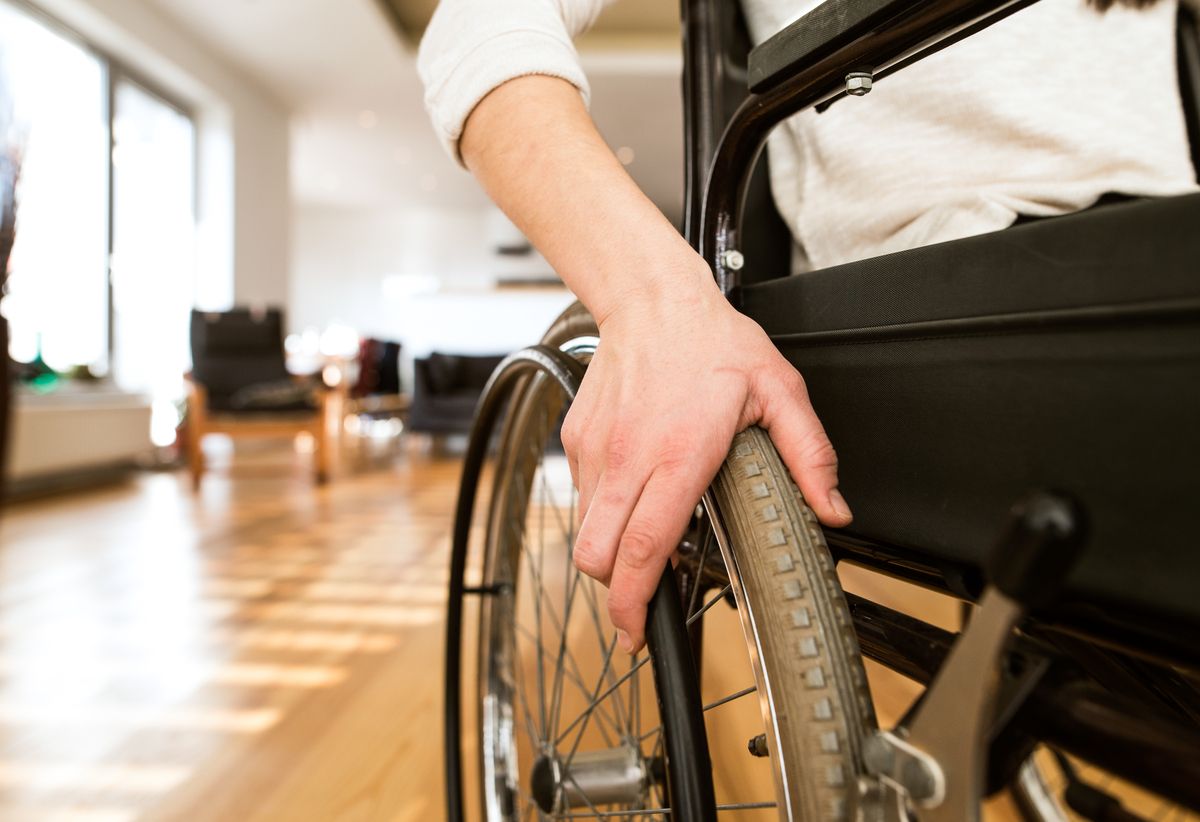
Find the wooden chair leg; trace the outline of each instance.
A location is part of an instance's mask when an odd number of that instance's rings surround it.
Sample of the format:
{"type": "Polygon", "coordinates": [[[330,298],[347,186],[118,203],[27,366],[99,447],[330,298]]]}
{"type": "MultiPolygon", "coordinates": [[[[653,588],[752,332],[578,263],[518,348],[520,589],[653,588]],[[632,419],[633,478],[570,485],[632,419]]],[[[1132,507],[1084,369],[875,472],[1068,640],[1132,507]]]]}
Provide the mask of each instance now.
{"type": "Polygon", "coordinates": [[[333,449],[330,414],[335,411],[335,404],[328,395],[323,395],[320,402],[320,408],[313,432],[315,443],[316,479],[319,484],[324,484],[329,481],[331,473],[333,449]]]}
{"type": "Polygon", "coordinates": [[[203,455],[200,449],[200,437],[193,438],[189,446],[189,467],[193,491],[199,491],[204,470],[203,459],[203,455]]]}
{"type": "Polygon", "coordinates": [[[204,435],[205,413],[205,398],[203,388],[196,383],[189,383],[186,426],[189,469],[191,477],[193,491],[199,491],[205,466],[202,445],[204,435]]]}

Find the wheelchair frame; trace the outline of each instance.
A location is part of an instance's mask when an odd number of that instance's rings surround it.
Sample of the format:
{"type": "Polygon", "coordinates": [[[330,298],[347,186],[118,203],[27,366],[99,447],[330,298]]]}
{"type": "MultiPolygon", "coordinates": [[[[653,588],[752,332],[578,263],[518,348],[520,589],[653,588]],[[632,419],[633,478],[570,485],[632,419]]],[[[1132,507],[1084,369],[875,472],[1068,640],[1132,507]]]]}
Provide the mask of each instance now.
{"type": "MultiPolygon", "coordinates": [[[[707,261],[724,293],[738,306],[744,235],[753,229],[745,215],[757,161],[770,131],[786,118],[808,107],[824,108],[847,95],[847,77],[856,72],[878,80],[979,31],[1029,5],[1036,0],[830,0],[747,54],[746,44],[728,40],[738,23],[736,3],[719,0],[683,0],[687,239],[707,261]]],[[[1195,810],[1200,810],[1200,696],[1175,668],[1200,669],[1200,637],[1183,635],[1130,613],[1102,618],[1067,612],[1041,611],[1028,623],[1008,653],[1005,689],[1025,689],[991,730],[989,791],[1010,783],[1035,741],[1042,741],[1195,810]],[[1095,680],[1097,670],[1105,672],[1104,688],[1095,680]],[[1031,666],[1045,669],[1028,681],[1031,666]]],[[[847,595],[863,654],[923,684],[930,685],[948,655],[956,636],[855,595],[847,595]]],[[[977,569],[951,566],[897,545],[864,541],[836,531],[825,532],[835,557],[969,601],[980,595],[985,584],[977,569]]],[[[1180,54],[1183,97],[1194,154],[1198,151],[1196,110],[1200,73],[1195,19],[1184,12],[1180,54]]],[[[786,261],[755,259],[785,276],[786,261]]]]}
{"type": "MultiPolygon", "coordinates": [[[[761,208],[762,166],[755,164],[771,128],[806,107],[831,105],[847,93],[849,74],[879,79],[983,29],[1036,0],[830,0],[750,53],[735,0],[681,0],[684,41],[685,173],[685,236],[710,265],[723,292],[738,306],[743,251],[765,238],[752,236],[771,210],[761,208]]],[[[1180,804],[1200,811],[1200,703],[1196,683],[1182,671],[1200,671],[1200,636],[1183,636],[1130,612],[1090,621],[1070,612],[1039,607],[1003,651],[974,658],[1000,662],[994,714],[983,713],[987,768],[985,794],[1012,784],[1039,741],[1083,759],[1180,804]]],[[[536,346],[508,357],[495,372],[480,402],[466,458],[457,510],[451,563],[446,655],[447,811],[452,819],[463,818],[460,740],[462,602],[465,595],[491,595],[498,591],[465,585],[464,575],[475,495],[494,426],[506,402],[525,377],[541,371],[569,390],[583,378],[581,365],[553,348],[536,346]]],[[[926,686],[942,683],[971,628],[958,636],[865,599],[848,594],[851,617],[863,654],[926,686]]],[[[985,580],[977,568],[950,564],[899,545],[869,542],[831,530],[825,534],[835,557],[972,602],[985,593],[985,580]]],[[[1019,602],[1045,565],[1032,560],[1016,571],[994,566],[992,583],[1019,602]]],[[[1184,95],[1196,151],[1200,45],[1179,54],[1193,85],[1184,95]]],[[[689,566],[686,559],[680,563],[680,586],[684,594],[720,579],[721,569],[689,566]]],[[[1019,551],[1042,540],[1017,519],[1002,544],[1019,551]]],[[[786,274],[786,256],[769,252],[754,267],[786,274]]],[[[998,622],[985,605],[979,622],[991,621],[994,641],[998,622]]],[[[922,720],[919,703],[901,726],[922,720]]],[[[1020,614],[1009,610],[1009,630],[1020,614]]]]}

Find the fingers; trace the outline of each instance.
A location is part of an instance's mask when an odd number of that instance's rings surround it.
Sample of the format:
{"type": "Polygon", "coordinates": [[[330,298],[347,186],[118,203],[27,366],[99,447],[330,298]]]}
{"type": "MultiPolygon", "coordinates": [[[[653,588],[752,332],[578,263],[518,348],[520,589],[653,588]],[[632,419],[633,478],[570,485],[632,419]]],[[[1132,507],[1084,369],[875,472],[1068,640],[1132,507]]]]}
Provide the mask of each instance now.
{"type": "Polygon", "coordinates": [[[840,527],[850,524],[852,513],[838,489],[837,456],[810,402],[802,378],[793,370],[784,375],[776,377],[767,397],[761,423],[768,432],[808,504],[822,523],[832,527],[840,527]]]}
{"type": "Polygon", "coordinates": [[[668,559],[674,552],[701,495],[706,478],[695,472],[691,476],[661,470],[650,476],[626,525],[615,557],[608,600],[609,613],[623,649],[632,654],[644,646],[647,606],[655,592],[668,559]]]}
{"type": "Polygon", "coordinates": [[[641,493],[644,480],[637,476],[612,470],[604,473],[599,479],[579,532],[573,551],[573,562],[581,572],[607,586],[610,581],[619,544],[628,522],[641,493]]]}

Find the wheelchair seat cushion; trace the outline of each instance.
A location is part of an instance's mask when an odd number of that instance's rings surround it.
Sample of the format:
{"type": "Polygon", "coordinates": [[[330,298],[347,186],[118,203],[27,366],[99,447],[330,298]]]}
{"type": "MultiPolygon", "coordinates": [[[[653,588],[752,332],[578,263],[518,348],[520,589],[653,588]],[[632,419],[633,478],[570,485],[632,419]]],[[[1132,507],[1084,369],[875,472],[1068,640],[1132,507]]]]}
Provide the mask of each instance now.
{"type": "Polygon", "coordinates": [[[847,538],[911,549],[914,559],[977,570],[1003,526],[1007,509],[1026,492],[1044,487],[1062,490],[1081,500],[1091,522],[1088,546],[1060,610],[1099,625],[1116,613],[1137,615],[1138,630],[1147,635],[1200,631],[1200,549],[1197,537],[1200,494],[1200,195],[1129,202],[743,288],[741,308],[759,322],[806,379],[814,403],[839,453],[841,486],[857,516],[847,538]]]}

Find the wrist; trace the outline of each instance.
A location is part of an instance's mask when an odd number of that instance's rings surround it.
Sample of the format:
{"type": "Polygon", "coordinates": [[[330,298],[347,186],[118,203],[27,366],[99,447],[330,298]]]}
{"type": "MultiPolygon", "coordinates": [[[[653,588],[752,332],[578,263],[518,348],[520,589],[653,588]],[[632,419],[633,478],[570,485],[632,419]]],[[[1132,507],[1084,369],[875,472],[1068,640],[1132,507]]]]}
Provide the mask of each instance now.
{"type": "Polygon", "coordinates": [[[615,328],[629,320],[636,320],[639,325],[648,322],[665,321],[684,316],[693,316],[714,310],[727,309],[729,305],[717,286],[710,270],[700,257],[689,249],[686,258],[646,265],[635,272],[623,271],[623,278],[630,281],[606,290],[598,304],[589,306],[601,332],[607,327],[615,328]]]}

